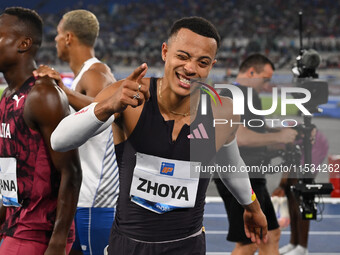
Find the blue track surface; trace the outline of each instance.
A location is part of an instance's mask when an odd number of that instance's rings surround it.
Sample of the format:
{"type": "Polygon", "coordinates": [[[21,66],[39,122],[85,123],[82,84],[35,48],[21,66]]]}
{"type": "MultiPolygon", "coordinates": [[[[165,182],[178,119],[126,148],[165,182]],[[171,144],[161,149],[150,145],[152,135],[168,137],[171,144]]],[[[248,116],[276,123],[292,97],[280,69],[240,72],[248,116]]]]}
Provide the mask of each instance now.
{"type": "MultiPolygon", "coordinates": [[[[334,204],[326,203],[324,209],[322,221],[311,221],[309,236],[309,246],[308,244],[309,254],[330,255],[340,254],[340,204],[334,204]]],[[[216,255],[229,254],[232,250],[235,244],[227,241],[226,240],[226,236],[228,228],[228,221],[222,201],[218,203],[207,203],[205,209],[204,225],[206,230],[207,252],[208,255],[216,255]]],[[[289,228],[282,231],[280,242],[280,247],[288,243],[290,235],[290,232],[289,228]]]]}

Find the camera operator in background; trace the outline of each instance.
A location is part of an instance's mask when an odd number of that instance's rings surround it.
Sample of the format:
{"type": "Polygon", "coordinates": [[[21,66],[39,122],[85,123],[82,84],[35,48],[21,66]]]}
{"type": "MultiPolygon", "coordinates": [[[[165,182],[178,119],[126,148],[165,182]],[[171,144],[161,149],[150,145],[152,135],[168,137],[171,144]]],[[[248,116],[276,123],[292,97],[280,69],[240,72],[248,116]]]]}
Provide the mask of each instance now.
{"type": "MultiPolygon", "coordinates": [[[[279,249],[280,255],[308,255],[308,236],[310,220],[303,219],[299,208],[301,200],[297,199],[296,191],[292,191],[292,187],[299,183],[299,179],[304,178],[305,183],[313,183],[317,172],[312,169],[305,169],[305,172],[298,175],[295,173],[284,173],[278,186],[271,195],[280,197],[287,196],[291,231],[290,242],[279,249]]],[[[318,75],[315,70],[319,65],[321,61],[320,55],[314,49],[303,50],[301,46],[300,54],[297,58],[297,64],[292,70],[296,80],[298,87],[306,88],[312,92],[312,99],[304,105],[311,113],[318,112],[318,105],[328,102],[328,83],[317,79],[318,75]]],[[[311,116],[309,116],[308,126],[305,122],[300,132],[303,137],[306,133],[311,132],[309,136],[303,142],[299,142],[303,149],[309,143],[311,163],[307,160],[306,151],[305,149],[300,163],[299,164],[304,167],[305,163],[314,165],[316,170],[326,157],[328,153],[328,142],[325,136],[311,124],[311,116]]],[[[310,200],[314,201],[314,197],[310,200]]],[[[316,211],[312,213],[316,214],[316,211]]]]}
{"type": "MultiPolygon", "coordinates": [[[[299,208],[299,202],[296,197],[296,194],[291,190],[291,186],[298,184],[298,179],[296,175],[294,176],[295,173],[287,173],[282,176],[279,186],[273,191],[272,196],[276,196],[280,197],[287,196],[290,222],[291,233],[290,238],[290,242],[286,245],[280,248],[279,251],[280,255],[308,255],[308,235],[310,223],[310,220],[303,220],[299,208]]],[[[328,142],[325,136],[319,131],[313,128],[312,137],[312,161],[311,163],[317,166],[323,162],[328,153],[328,142]]],[[[300,163],[303,167],[305,161],[303,156],[300,163]]],[[[311,174],[307,177],[314,179],[316,174],[311,174]]]]}
{"type": "MultiPolygon", "coordinates": [[[[253,54],[246,58],[239,67],[239,72],[233,84],[242,90],[244,97],[244,104],[245,114],[241,116],[241,124],[244,120],[245,125],[240,124],[237,133],[237,141],[241,155],[246,165],[251,166],[255,166],[268,165],[269,161],[264,160],[268,146],[282,144],[293,143],[297,135],[297,131],[291,128],[271,129],[264,125],[260,127],[252,127],[248,125],[248,121],[254,119],[259,119],[265,122],[265,117],[253,114],[249,109],[247,104],[248,100],[248,88],[252,88],[253,92],[252,99],[254,108],[260,110],[262,109],[261,101],[258,94],[268,86],[273,74],[275,68],[272,62],[266,57],[260,54],[253,54]]],[[[253,254],[259,249],[259,254],[268,254],[273,255],[278,254],[280,234],[280,231],[275,212],[266,185],[266,180],[262,173],[251,173],[250,171],[249,175],[253,189],[260,202],[263,211],[267,218],[268,226],[268,242],[258,245],[252,244],[249,238],[247,238],[242,227],[244,222],[242,217],[244,209],[237,202],[229,191],[217,177],[215,181],[218,191],[224,202],[226,210],[228,214],[229,228],[227,239],[232,242],[236,242],[232,255],[240,254],[244,255],[253,254]]],[[[219,95],[232,97],[229,90],[223,90],[219,95]]]]}

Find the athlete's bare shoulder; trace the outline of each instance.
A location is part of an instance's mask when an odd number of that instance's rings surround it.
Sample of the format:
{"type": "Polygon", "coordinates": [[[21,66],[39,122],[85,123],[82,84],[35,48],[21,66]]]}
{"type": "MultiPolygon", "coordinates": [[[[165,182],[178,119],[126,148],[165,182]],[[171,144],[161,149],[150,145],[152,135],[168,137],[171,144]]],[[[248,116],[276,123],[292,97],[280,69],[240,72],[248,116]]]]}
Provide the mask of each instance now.
{"type": "Polygon", "coordinates": [[[86,71],[84,73],[78,83],[76,89],[79,92],[88,96],[95,97],[102,89],[106,87],[110,84],[116,81],[110,69],[106,64],[102,63],[95,63],[86,71]]]}
{"type": "Polygon", "coordinates": [[[38,129],[39,123],[46,122],[53,120],[59,121],[69,113],[69,106],[66,94],[57,85],[54,80],[46,76],[39,78],[35,81],[35,84],[29,93],[25,102],[24,115],[25,120],[30,127],[34,129],[38,129]]]}
{"type": "Polygon", "coordinates": [[[65,103],[68,103],[66,94],[62,91],[62,89],[58,86],[54,80],[46,76],[45,77],[41,77],[36,80],[34,85],[28,96],[29,99],[35,99],[42,100],[46,99],[48,102],[45,103],[49,103],[55,97],[59,100],[66,101],[65,103]]]}
{"type": "Polygon", "coordinates": [[[110,67],[106,64],[102,62],[96,62],[98,63],[94,63],[89,69],[90,70],[96,70],[100,72],[106,73],[110,73],[111,71],[110,67]]]}
{"type": "Polygon", "coordinates": [[[84,73],[86,74],[90,74],[97,73],[97,74],[105,76],[109,83],[115,82],[116,80],[110,68],[107,64],[100,62],[94,64],[84,73]]]}

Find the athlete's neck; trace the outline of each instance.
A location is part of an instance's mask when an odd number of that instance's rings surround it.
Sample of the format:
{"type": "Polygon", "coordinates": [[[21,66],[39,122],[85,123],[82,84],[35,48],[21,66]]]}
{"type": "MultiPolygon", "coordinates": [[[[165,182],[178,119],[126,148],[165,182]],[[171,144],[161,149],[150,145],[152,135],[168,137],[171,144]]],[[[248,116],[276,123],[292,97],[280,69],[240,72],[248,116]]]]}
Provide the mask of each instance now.
{"type": "Polygon", "coordinates": [[[35,61],[31,59],[27,61],[22,61],[18,63],[9,70],[3,72],[4,77],[8,85],[9,90],[11,91],[15,91],[19,89],[29,77],[33,76],[32,72],[37,68],[35,61]]]}
{"type": "Polygon", "coordinates": [[[235,83],[236,83],[243,86],[253,88],[256,90],[256,87],[254,85],[254,78],[253,78],[249,76],[245,73],[243,74],[239,74],[236,78],[235,83]]]}
{"type": "Polygon", "coordinates": [[[173,115],[180,115],[184,117],[191,115],[195,112],[198,104],[199,96],[199,90],[192,91],[188,96],[182,96],[175,93],[166,82],[164,78],[161,79],[159,79],[157,93],[158,91],[158,102],[165,111],[173,115]]]}
{"type": "Polygon", "coordinates": [[[85,47],[87,48],[82,47],[78,47],[71,53],[69,61],[69,65],[71,69],[75,76],[77,76],[81,70],[84,64],[87,60],[92,58],[95,56],[93,48],[85,47]]]}

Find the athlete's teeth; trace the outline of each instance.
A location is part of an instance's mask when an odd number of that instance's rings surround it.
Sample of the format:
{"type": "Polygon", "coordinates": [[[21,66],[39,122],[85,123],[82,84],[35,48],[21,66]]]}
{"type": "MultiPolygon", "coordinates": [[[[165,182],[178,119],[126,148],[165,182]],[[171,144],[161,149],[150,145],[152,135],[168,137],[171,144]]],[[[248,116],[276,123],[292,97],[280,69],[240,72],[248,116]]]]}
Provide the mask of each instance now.
{"type": "Polygon", "coordinates": [[[190,80],[188,80],[182,77],[180,77],[180,81],[181,81],[185,83],[190,84],[190,80]]]}

